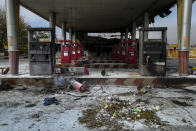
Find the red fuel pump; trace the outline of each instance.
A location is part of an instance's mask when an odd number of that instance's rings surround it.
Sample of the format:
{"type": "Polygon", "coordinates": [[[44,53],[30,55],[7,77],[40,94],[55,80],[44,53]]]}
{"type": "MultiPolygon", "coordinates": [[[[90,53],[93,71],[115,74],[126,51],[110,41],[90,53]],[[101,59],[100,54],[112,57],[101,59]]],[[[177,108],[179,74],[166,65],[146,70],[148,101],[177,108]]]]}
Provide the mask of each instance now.
{"type": "Polygon", "coordinates": [[[77,48],[76,43],[72,43],[71,48],[71,63],[76,64],[77,58],[77,48]]]}
{"type": "Polygon", "coordinates": [[[83,48],[81,43],[77,43],[77,59],[80,59],[82,57],[82,53],[83,51],[82,52],[83,48]]]}
{"type": "Polygon", "coordinates": [[[129,40],[125,42],[128,44],[128,53],[126,55],[125,60],[127,64],[137,64],[137,46],[138,40],[129,40]]]}
{"type": "Polygon", "coordinates": [[[67,63],[71,63],[71,61],[70,56],[71,58],[70,53],[70,45],[61,45],[61,52],[62,50],[61,55],[61,62],[62,64],[67,63]]]}

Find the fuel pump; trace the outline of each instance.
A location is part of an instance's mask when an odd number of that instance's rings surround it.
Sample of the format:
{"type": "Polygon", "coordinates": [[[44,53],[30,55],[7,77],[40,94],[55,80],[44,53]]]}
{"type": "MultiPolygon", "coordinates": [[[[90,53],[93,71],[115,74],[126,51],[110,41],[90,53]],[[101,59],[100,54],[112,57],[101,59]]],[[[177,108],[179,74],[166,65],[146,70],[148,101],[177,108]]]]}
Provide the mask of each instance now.
{"type": "Polygon", "coordinates": [[[82,44],[81,43],[77,43],[77,59],[80,59],[82,56],[82,44]]]}
{"type": "Polygon", "coordinates": [[[64,64],[71,63],[71,59],[70,50],[70,41],[62,40],[59,41],[62,42],[66,42],[64,43],[68,42],[68,44],[61,45],[61,63],[64,64]]]}
{"type": "Polygon", "coordinates": [[[72,64],[76,64],[77,58],[77,48],[76,43],[72,43],[71,46],[71,62],[72,64]]]}
{"type": "Polygon", "coordinates": [[[124,43],[128,44],[128,51],[126,55],[125,60],[127,64],[137,64],[137,48],[138,40],[129,40],[124,43]]]}

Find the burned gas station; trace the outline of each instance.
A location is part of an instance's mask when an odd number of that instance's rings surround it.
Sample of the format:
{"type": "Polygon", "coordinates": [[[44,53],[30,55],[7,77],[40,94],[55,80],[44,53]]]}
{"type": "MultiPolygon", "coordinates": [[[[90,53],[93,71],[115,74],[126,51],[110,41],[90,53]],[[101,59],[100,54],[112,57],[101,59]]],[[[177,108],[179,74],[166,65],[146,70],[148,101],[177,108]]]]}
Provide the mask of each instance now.
{"type": "MultiPolygon", "coordinates": [[[[57,118],[51,114],[59,122],[64,122],[63,126],[57,125],[44,126],[40,125],[37,128],[35,122],[27,122],[24,127],[16,123],[18,129],[25,130],[27,126],[29,130],[102,130],[126,130],[156,130],[160,129],[171,130],[178,130],[179,126],[183,130],[192,130],[196,129],[196,121],[190,116],[196,116],[196,103],[194,94],[196,85],[195,68],[196,63],[193,59],[189,59],[191,28],[192,6],[193,0],[150,0],[146,1],[138,0],[127,0],[123,1],[115,0],[104,0],[106,1],[95,0],[5,0],[7,27],[7,37],[9,57],[9,64],[7,61],[7,66],[1,67],[2,73],[0,76],[0,92],[9,88],[13,89],[16,96],[16,100],[22,101],[23,99],[18,97],[16,92],[23,90],[36,93],[39,102],[37,104],[25,92],[21,93],[27,101],[31,101],[34,105],[26,103],[24,107],[31,105],[33,109],[27,109],[33,119],[39,120],[45,122],[45,118],[50,121],[51,119],[45,116],[45,112],[50,113],[49,105],[52,100],[58,106],[50,108],[52,111],[57,110],[62,113],[57,118]],[[49,22],[49,27],[33,27],[28,29],[28,58],[21,60],[18,47],[18,23],[20,13],[19,8],[21,6],[36,14],[49,22]],[[159,16],[164,19],[171,13],[170,9],[176,5],[178,14],[176,26],[178,27],[178,59],[168,59],[167,52],[168,45],[167,36],[168,27],[149,27],[150,23],[155,23],[155,17],[159,16]],[[62,38],[57,40],[56,33],[56,27],[60,27],[62,32],[62,38]],[[100,34],[114,34],[118,37],[112,38],[105,38],[100,36],[100,34]],[[48,38],[37,38],[38,33],[44,34],[48,38]],[[74,121],[80,121],[74,128],[69,125],[73,125],[74,121]],[[44,105],[49,107],[47,109],[40,103],[44,97],[44,105]],[[141,124],[134,124],[138,119],[141,124]],[[155,39],[152,34],[159,35],[155,39]],[[88,34],[96,34],[94,37],[88,34]],[[128,125],[125,121],[131,122],[128,125]],[[36,106],[39,106],[40,112],[36,106]],[[138,39],[136,36],[138,31],[138,39]],[[37,115],[34,111],[38,111],[37,115]],[[79,124],[86,125],[84,127],[79,124]]],[[[0,120],[0,124],[4,125],[3,130],[9,130],[5,127],[12,121],[9,117],[7,122],[6,119],[0,120]]],[[[16,110],[22,117],[20,121],[24,122],[27,118],[23,118],[20,111],[16,110]]],[[[0,98],[5,100],[7,92],[5,92],[0,98]]],[[[5,107],[1,104],[5,101],[0,101],[0,109],[5,107]]],[[[14,128],[10,126],[11,131],[14,128]]],[[[9,101],[13,102],[14,98],[9,101]]]]}

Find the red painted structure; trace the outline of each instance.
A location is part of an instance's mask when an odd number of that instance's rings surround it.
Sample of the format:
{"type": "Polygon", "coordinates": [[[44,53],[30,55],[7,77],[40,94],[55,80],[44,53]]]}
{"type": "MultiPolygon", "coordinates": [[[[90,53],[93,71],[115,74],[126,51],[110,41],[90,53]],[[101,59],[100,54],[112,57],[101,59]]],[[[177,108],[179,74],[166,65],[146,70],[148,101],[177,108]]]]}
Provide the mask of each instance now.
{"type": "MultiPolygon", "coordinates": [[[[70,50],[70,44],[64,44],[66,45],[61,45],[61,52],[62,50],[61,55],[61,63],[64,64],[62,63],[68,64],[66,63],[71,63],[71,59],[70,50]]],[[[59,41],[61,42],[65,42],[65,41],[59,41]]],[[[67,42],[69,41],[66,41],[66,43],[67,42]]]]}
{"type": "Polygon", "coordinates": [[[137,48],[138,40],[129,40],[124,43],[128,44],[128,52],[125,57],[125,60],[127,64],[137,64],[137,48]]]}
{"type": "Polygon", "coordinates": [[[77,43],[72,43],[71,46],[71,62],[72,64],[76,64],[77,58],[77,43]]]}
{"type": "Polygon", "coordinates": [[[82,57],[84,49],[84,45],[80,43],[77,43],[77,59],[83,58],[82,57]]]}

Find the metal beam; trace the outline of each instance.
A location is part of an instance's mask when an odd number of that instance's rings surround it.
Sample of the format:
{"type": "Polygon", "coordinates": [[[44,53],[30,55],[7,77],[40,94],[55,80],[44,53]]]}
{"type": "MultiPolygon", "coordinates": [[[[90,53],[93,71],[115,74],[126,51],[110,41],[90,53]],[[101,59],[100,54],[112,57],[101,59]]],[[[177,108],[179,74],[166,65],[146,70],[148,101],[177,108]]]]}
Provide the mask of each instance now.
{"type": "Polygon", "coordinates": [[[192,4],[193,0],[179,0],[178,3],[178,24],[180,24],[182,25],[178,27],[178,31],[179,45],[179,75],[184,76],[189,74],[188,69],[189,54],[190,46],[190,40],[191,26],[192,8],[192,4]]]}
{"type": "Polygon", "coordinates": [[[18,73],[19,58],[18,41],[18,32],[19,16],[19,1],[17,0],[6,0],[6,13],[7,29],[8,48],[9,54],[9,61],[10,71],[12,75],[17,75],[18,73]]]}

